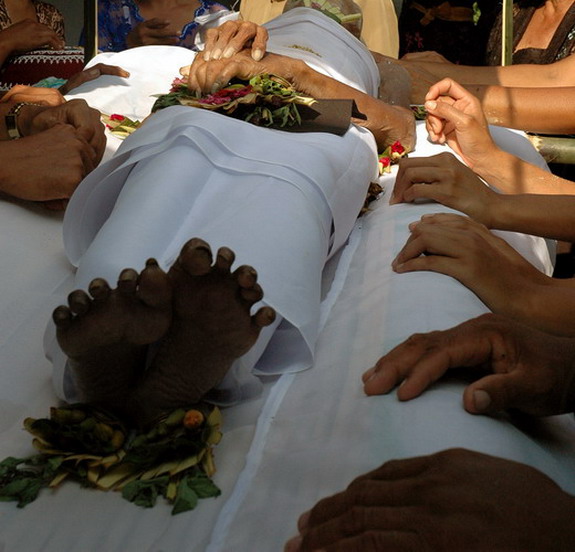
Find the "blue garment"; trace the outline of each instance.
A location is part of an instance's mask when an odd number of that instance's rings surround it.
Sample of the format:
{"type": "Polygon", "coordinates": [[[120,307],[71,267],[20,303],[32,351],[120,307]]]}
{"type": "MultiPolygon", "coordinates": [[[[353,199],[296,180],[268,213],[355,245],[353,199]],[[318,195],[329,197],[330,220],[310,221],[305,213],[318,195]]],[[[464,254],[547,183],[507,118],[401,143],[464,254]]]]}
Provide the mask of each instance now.
{"type": "MultiPolygon", "coordinates": [[[[98,47],[100,51],[120,52],[128,48],[126,41],[127,36],[136,25],[145,20],[141,15],[135,0],[98,0],[98,47]]],[[[184,26],[177,45],[194,50],[194,41],[199,28],[199,23],[194,20],[199,16],[229,9],[223,5],[211,0],[200,0],[200,5],[194,13],[194,19],[184,26]]]]}

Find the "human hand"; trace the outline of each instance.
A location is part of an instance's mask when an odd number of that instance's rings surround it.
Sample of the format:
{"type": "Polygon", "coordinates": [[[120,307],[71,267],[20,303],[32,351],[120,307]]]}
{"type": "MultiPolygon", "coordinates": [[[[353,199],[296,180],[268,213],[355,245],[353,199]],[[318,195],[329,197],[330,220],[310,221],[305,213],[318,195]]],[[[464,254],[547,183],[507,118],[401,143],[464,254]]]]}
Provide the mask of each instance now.
{"type": "Polygon", "coordinates": [[[130,77],[130,73],[117,66],[113,66],[101,63],[95,65],[76,74],[69,78],[67,82],[58,89],[64,95],[69,93],[72,89],[76,88],[85,83],[94,80],[102,75],[111,75],[126,78],[130,77]]]}
{"type": "Polygon", "coordinates": [[[126,37],[126,42],[129,48],[147,45],[169,45],[176,46],[179,42],[180,32],[173,28],[170,21],[158,18],[153,18],[137,24],[126,37]]]}
{"type": "Polygon", "coordinates": [[[0,101],[2,103],[10,101],[15,103],[22,102],[33,103],[38,105],[51,106],[57,106],[63,104],[66,100],[58,90],[54,88],[49,88],[19,85],[15,85],[6,92],[2,97],[0,101]]]}
{"type": "Polygon", "coordinates": [[[504,240],[494,235],[483,225],[461,215],[442,213],[443,214],[424,215],[420,220],[409,225],[411,234],[405,245],[393,261],[392,266],[396,272],[401,273],[416,271],[431,271],[444,274],[455,278],[472,291],[493,311],[512,316],[519,316],[524,306],[532,302],[532,295],[535,287],[548,285],[548,278],[528,262],[504,240]]]}
{"type": "Polygon", "coordinates": [[[39,201],[61,200],[69,198],[83,177],[95,168],[98,160],[92,147],[88,142],[71,124],[58,124],[43,131],[21,139],[2,142],[0,150],[0,190],[10,196],[26,200],[39,201]]]}
{"type": "Polygon", "coordinates": [[[300,535],[285,544],[285,552],[320,551],[324,552],[429,551],[445,552],[458,551],[512,550],[533,551],[549,550],[565,551],[572,550],[575,534],[572,518],[575,512],[575,499],[566,493],[550,478],[533,468],[519,463],[462,449],[451,449],[427,456],[389,461],[377,469],[354,480],[345,491],[318,502],[313,509],[300,517],[298,524],[300,535]]]}
{"type": "Polygon", "coordinates": [[[406,401],[417,397],[451,369],[478,368],[485,370],[487,374],[465,388],[462,404],[468,412],[476,414],[492,413],[512,408],[532,415],[545,416],[575,411],[575,340],[553,336],[498,315],[486,314],[445,331],[437,331],[424,334],[415,334],[381,358],[375,365],[363,375],[364,389],[369,396],[387,393],[400,384],[397,393],[398,399],[406,401]]]}
{"type": "Polygon", "coordinates": [[[447,143],[472,169],[476,164],[485,163],[499,150],[491,137],[479,100],[460,85],[451,79],[444,79],[430,87],[425,97],[425,105],[427,112],[426,126],[431,141],[442,144],[447,143]]]}
{"type": "Polygon", "coordinates": [[[11,53],[23,53],[42,48],[47,48],[55,50],[63,49],[65,46],[65,42],[56,32],[46,25],[30,19],[26,19],[10,26],[0,32],[0,43],[6,44],[11,53]]]}
{"type": "Polygon", "coordinates": [[[204,61],[215,60],[223,58],[229,58],[240,51],[245,48],[250,48],[252,58],[256,61],[260,61],[265,54],[268,37],[268,32],[266,28],[249,21],[244,21],[236,20],[234,21],[227,21],[221,25],[215,28],[210,28],[205,31],[205,43],[203,52],[200,54],[204,61]]]}
{"type": "Polygon", "coordinates": [[[493,204],[499,197],[497,193],[493,191],[472,171],[458,160],[450,153],[445,152],[434,156],[417,158],[404,158],[399,161],[399,168],[396,178],[393,192],[389,204],[408,202],[423,198],[433,200],[446,206],[463,212],[475,220],[491,228],[491,218],[493,211],[493,204]]]}
{"type": "Polygon", "coordinates": [[[91,146],[93,153],[92,157],[95,166],[101,161],[106,145],[104,126],[101,122],[99,111],[90,107],[84,100],[75,99],[58,106],[36,111],[31,109],[22,111],[19,117],[19,125],[25,135],[37,134],[58,125],[71,125],[84,140],[91,146]]]}
{"type": "Polygon", "coordinates": [[[256,75],[263,73],[272,73],[291,81],[292,75],[291,68],[299,62],[296,60],[273,54],[268,54],[260,61],[255,61],[247,50],[243,50],[229,58],[206,61],[200,56],[196,56],[193,63],[189,68],[188,81],[189,88],[201,94],[213,93],[225,86],[234,78],[247,80],[256,75]]]}

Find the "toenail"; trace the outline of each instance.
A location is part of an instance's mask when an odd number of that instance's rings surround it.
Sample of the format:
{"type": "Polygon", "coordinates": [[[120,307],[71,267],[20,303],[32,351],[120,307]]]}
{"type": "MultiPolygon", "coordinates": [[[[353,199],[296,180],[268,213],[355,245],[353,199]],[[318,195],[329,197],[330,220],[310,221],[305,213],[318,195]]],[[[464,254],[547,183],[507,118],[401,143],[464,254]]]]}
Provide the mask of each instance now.
{"type": "Polygon", "coordinates": [[[158,263],[156,259],[154,258],[150,258],[146,261],[146,265],[147,267],[158,266],[158,263]]]}

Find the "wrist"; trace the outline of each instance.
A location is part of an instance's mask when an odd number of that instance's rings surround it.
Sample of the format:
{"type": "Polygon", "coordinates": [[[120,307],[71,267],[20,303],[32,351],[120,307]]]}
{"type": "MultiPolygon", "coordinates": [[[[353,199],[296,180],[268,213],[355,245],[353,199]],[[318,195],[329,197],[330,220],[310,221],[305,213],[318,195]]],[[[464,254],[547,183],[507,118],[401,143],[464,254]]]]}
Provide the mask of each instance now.
{"type": "Polygon", "coordinates": [[[37,104],[25,102],[16,105],[21,105],[16,117],[15,123],[20,137],[28,136],[33,134],[33,120],[38,113],[46,109],[46,107],[37,104]]]}
{"type": "Polygon", "coordinates": [[[473,171],[489,184],[498,188],[499,183],[503,180],[502,169],[508,163],[510,155],[506,152],[494,145],[494,147],[483,152],[481,156],[473,160],[472,167],[473,171]]]}

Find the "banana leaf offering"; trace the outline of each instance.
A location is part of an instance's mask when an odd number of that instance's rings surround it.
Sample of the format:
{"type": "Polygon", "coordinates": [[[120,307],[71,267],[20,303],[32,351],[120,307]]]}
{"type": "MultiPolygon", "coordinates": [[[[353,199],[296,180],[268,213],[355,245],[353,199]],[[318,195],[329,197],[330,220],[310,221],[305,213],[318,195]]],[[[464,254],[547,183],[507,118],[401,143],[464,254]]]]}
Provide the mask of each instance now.
{"type": "Polygon", "coordinates": [[[268,74],[261,74],[253,77],[248,82],[235,80],[227,86],[214,93],[199,97],[193,91],[189,89],[186,80],[179,78],[174,80],[170,93],[159,96],[152,108],[152,112],[174,105],[183,105],[216,111],[261,126],[285,129],[295,125],[301,124],[301,117],[297,105],[311,106],[317,101],[313,98],[302,95],[286,80],[279,76],[268,74]]]}
{"type": "Polygon", "coordinates": [[[84,486],[107,491],[111,490],[120,491],[124,498],[142,507],[152,507],[162,495],[172,506],[172,515],[195,508],[199,499],[218,496],[221,492],[211,479],[215,471],[213,448],[221,439],[221,414],[218,408],[202,403],[190,408],[178,409],[164,416],[146,431],[128,431],[121,421],[109,413],[88,405],[80,404],[51,409],[49,418],[36,419],[28,418],[24,421],[24,428],[34,436],[33,444],[39,453],[24,459],[9,457],[0,463],[0,501],[16,501],[19,508],[23,507],[36,499],[42,488],[56,488],[66,480],[76,481],[84,486]]]}

